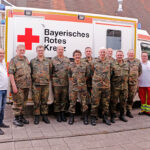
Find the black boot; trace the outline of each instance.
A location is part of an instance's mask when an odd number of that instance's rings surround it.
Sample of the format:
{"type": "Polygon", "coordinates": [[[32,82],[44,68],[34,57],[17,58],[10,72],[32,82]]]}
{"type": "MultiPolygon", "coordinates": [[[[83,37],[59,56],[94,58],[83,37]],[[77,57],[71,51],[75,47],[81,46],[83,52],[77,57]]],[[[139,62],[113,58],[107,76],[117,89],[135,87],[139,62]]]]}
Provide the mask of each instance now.
{"type": "Polygon", "coordinates": [[[64,123],[65,121],[66,123],[67,119],[65,115],[64,111],[62,111],[61,114],[61,119],[64,123]]]}
{"type": "Polygon", "coordinates": [[[21,116],[15,116],[14,121],[13,119],[13,124],[17,126],[20,126],[21,127],[25,125],[21,122],[20,117],[21,116]]]}
{"type": "Polygon", "coordinates": [[[23,124],[29,124],[29,121],[25,119],[23,115],[22,116],[21,114],[20,119],[23,124]]]}
{"type": "Polygon", "coordinates": [[[74,123],[74,114],[72,113],[70,113],[69,121],[68,124],[71,125],[74,123]]]}
{"type": "Polygon", "coordinates": [[[62,121],[61,117],[61,113],[59,112],[56,113],[57,121],[57,122],[61,122],[62,121]]]}
{"type": "Polygon", "coordinates": [[[83,113],[83,121],[84,125],[88,125],[88,112],[87,111],[83,113]]]}
{"type": "Polygon", "coordinates": [[[127,116],[130,118],[134,118],[134,117],[130,111],[127,111],[126,113],[126,117],[127,116]]]}
{"type": "Polygon", "coordinates": [[[95,116],[91,116],[91,125],[94,126],[96,125],[96,117],[95,116]]]}
{"type": "Polygon", "coordinates": [[[42,120],[47,124],[51,123],[50,122],[47,115],[43,115],[42,120]]]}
{"type": "Polygon", "coordinates": [[[113,123],[115,123],[115,114],[111,114],[111,119],[109,120],[113,123]]]}
{"type": "Polygon", "coordinates": [[[108,119],[108,116],[107,115],[103,115],[103,123],[105,123],[107,125],[111,125],[111,123],[108,119]]]}
{"type": "Polygon", "coordinates": [[[128,121],[125,117],[124,112],[120,112],[120,114],[119,119],[124,122],[128,122],[128,121]]]}
{"type": "Polygon", "coordinates": [[[35,125],[39,124],[40,116],[39,115],[35,115],[34,122],[35,125]]]}

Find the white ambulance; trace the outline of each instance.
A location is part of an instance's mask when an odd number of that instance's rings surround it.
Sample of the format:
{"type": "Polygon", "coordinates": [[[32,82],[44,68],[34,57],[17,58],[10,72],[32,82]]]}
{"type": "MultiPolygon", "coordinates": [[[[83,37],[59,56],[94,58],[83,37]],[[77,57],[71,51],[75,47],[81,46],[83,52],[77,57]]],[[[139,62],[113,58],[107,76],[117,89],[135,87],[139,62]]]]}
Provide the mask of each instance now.
{"type": "MultiPolygon", "coordinates": [[[[46,52],[45,51],[46,57],[54,57],[56,54],[56,46],[60,45],[64,46],[65,50],[65,55],[72,59],[72,54],[75,49],[79,49],[82,53],[84,58],[84,50],[87,46],[93,48],[93,57],[98,57],[98,52],[101,47],[112,48],[115,50],[120,49],[124,51],[125,57],[129,49],[134,49],[135,51],[136,57],[140,58],[141,50],[139,46],[137,51],[137,27],[138,21],[137,19],[121,17],[101,15],[88,13],[76,12],[63,11],[42,9],[29,8],[15,7],[6,7],[6,12],[5,16],[6,20],[5,35],[5,45],[6,55],[5,59],[8,65],[12,57],[16,56],[16,48],[17,44],[25,44],[26,50],[26,55],[28,58],[30,60],[36,56],[36,46],[40,44],[44,45],[46,52]]],[[[49,102],[52,103],[53,99],[52,92],[50,92],[49,102]]],[[[11,96],[8,97],[11,99],[11,96]]]]}

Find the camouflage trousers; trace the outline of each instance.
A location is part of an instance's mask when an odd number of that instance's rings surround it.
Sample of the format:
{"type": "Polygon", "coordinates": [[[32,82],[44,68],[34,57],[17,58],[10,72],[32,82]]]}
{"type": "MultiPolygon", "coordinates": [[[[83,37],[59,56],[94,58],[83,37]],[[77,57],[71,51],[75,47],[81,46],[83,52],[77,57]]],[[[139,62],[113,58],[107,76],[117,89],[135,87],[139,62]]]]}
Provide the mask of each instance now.
{"type": "Polygon", "coordinates": [[[116,106],[118,102],[118,98],[120,102],[120,113],[124,114],[126,109],[126,101],[128,97],[128,90],[127,89],[121,90],[116,89],[112,89],[111,93],[110,106],[111,114],[116,114],[116,106]]]}
{"type": "Polygon", "coordinates": [[[127,104],[126,105],[127,111],[131,111],[132,110],[133,100],[137,92],[137,85],[131,85],[133,86],[129,85],[128,88],[128,92],[129,90],[128,95],[127,104]]]}
{"type": "Polygon", "coordinates": [[[34,85],[33,83],[32,90],[32,97],[34,104],[34,115],[40,115],[40,114],[44,115],[48,114],[48,106],[47,101],[48,103],[49,89],[49,85],[34,85]]]}
{"type": "Polygon", "coordinates": [[[68,101],[68,87],[66,86],[55,86],[53,87],[54,97],[54,112],[58,112],[65,111],[66,105],[68,101]]]}
{"type": "Polygon", "coordinates": [[[24,89],[18,88],[18,92],[17,93],[13,93],[12,91],[13,103],[13,107],[12,105],[13,112],[15,116],[23,115],[24,113],[24,108],[28,99],[29,89],[30,88],[22,88],[24,89]]]}
{"type": "Polygon", "coordinates": [[[74,113],[75,115],[76,104],[78,97],[78,93],[80,96],[81,100],[82,112],[84,112],[88,110],[87,99],[87,90],[88,89],[84,88],[79,90],[78,91],[70,90],[69,96],[70,102],[69,111],[70,113],[74,113]]]}
{"type": "Polygon", "coordinates": [[[87,87],[87,103],[88,105],[92,103],[91,102],[92,96],[91,95],[92,87],[87,87]]]}
{"type": "Polygon", "coordinates": [[[109,107],[110,95],[110,89],[109,89],[93,88],[92,91],[92,95],[91,110],[91,116],[97,116],[98,114],[98,109],[100,102],[102,105],[103,114],[108,115],[109,111],[109,107]]]}

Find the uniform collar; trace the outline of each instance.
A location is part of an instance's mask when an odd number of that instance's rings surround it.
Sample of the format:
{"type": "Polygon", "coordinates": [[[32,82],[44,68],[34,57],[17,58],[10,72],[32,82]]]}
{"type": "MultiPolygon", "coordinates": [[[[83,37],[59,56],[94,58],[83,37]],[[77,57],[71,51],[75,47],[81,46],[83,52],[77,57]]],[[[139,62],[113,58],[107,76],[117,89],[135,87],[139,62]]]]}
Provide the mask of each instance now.
{"type": "MultiPolygon", "coordinates": [[[[38,55],[36,58],[37,61],[39,61],[38,55]]],[[[43,60],[44,62],[46,59],[44,55],[43,60]]]]}

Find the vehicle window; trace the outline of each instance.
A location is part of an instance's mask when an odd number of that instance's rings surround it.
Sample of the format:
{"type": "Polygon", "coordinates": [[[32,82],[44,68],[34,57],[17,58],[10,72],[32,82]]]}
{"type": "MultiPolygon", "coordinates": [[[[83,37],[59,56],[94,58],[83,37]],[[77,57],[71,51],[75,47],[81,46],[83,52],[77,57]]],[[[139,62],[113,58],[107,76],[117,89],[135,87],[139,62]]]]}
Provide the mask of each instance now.
{"type": "Polygon", "coordinates": [[[117,50],[121,49],[121,31],[119,30],[114,30],[108,29],[107,32],[106,46],[107,48],[111,48],[115,50],[117,50]]]}
{"type": "Polygon", "coordinates": [[[141,49],[142,51],[146,51],[148,54],[148,58],[150,61],[150,44],[149,43],[145,43],[143,42],[139,45],[141,45],[141,49]]]}

